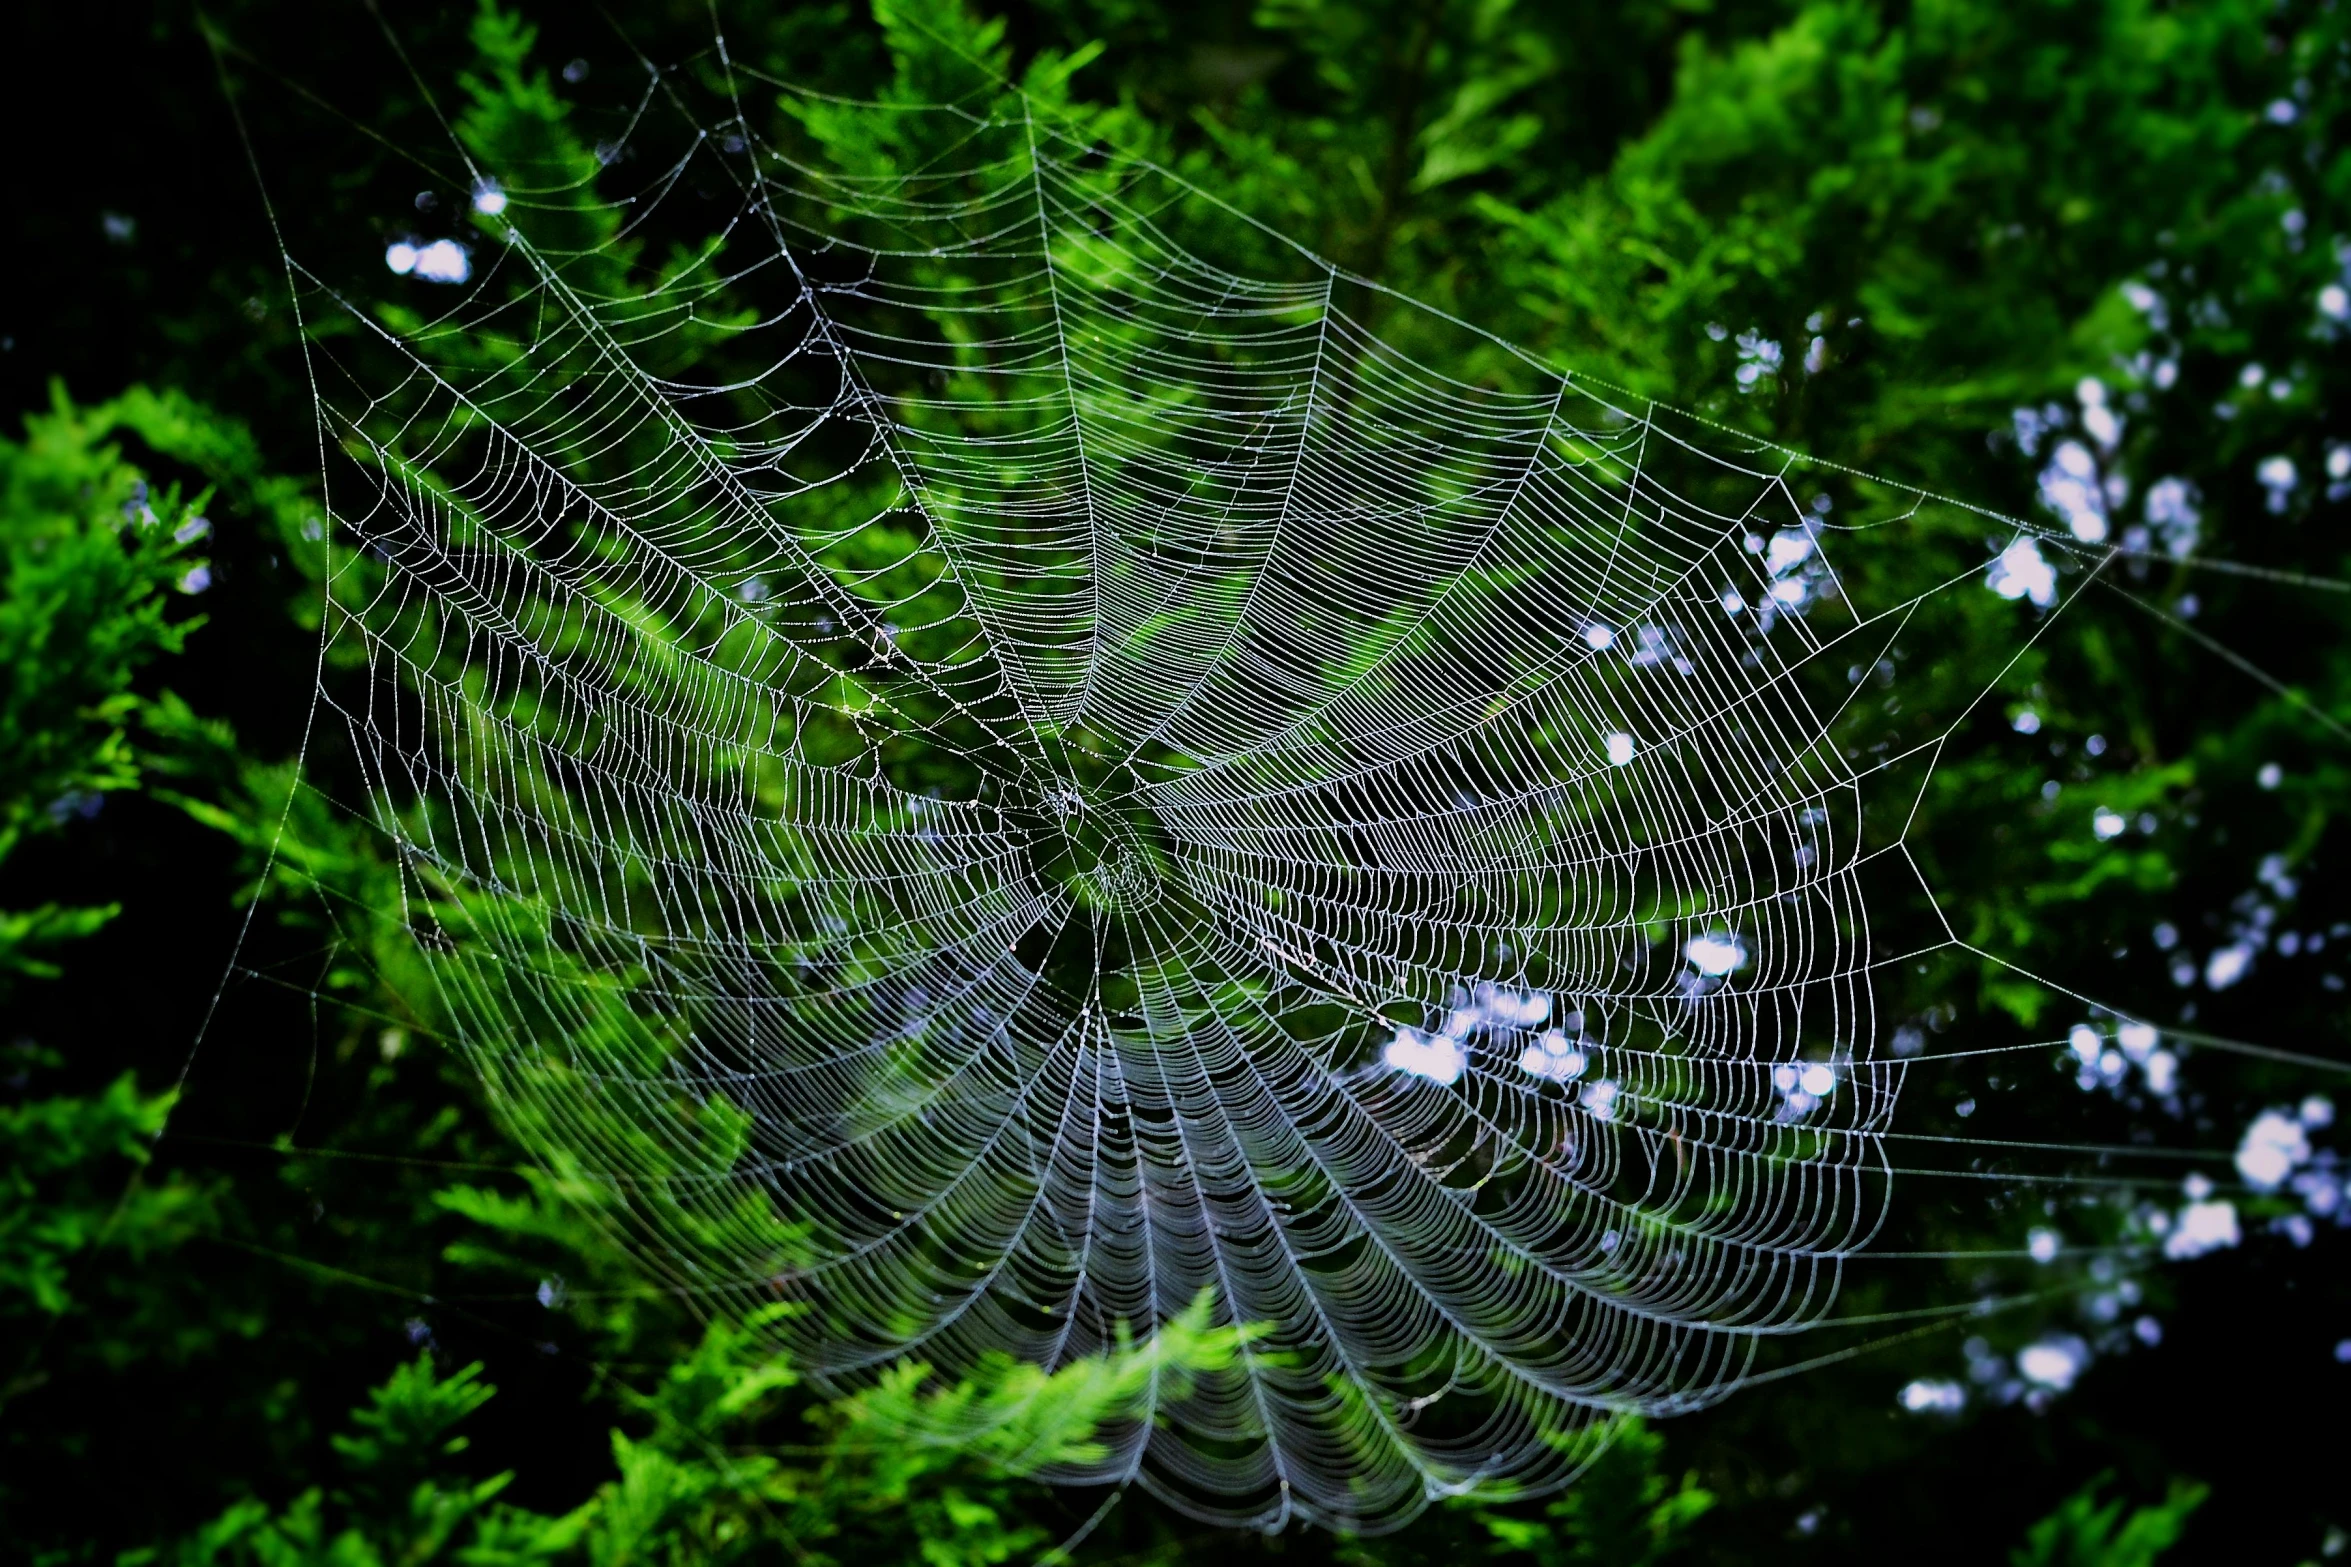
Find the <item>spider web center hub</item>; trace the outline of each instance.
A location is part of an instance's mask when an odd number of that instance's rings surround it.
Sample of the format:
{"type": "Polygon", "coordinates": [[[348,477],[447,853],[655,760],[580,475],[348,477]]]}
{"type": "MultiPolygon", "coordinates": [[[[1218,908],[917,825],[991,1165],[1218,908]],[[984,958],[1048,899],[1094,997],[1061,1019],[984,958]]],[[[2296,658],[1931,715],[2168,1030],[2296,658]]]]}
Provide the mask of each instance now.
{"type": "Polygon", "coordinates": [[[1138,803],[1132,791],[1113,780],[1082,780],[1063,777],[1049,780],[1013,810],[1027,842],[1030,860],[1041,880],[1061,886],[1081,906],[1108,914],[1144,909],[1157,902],[1164,888],[1163,857],[1149,812],[1138,803]]]}

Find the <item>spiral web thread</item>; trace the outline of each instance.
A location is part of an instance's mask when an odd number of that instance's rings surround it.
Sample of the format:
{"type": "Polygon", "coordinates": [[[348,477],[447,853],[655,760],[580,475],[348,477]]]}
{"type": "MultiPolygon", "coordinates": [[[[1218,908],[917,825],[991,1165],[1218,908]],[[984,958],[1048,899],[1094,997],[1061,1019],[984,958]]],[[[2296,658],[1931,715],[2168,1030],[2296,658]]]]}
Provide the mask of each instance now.
{"type": "Polygon", "coordinates": [[[1153,1391],[1072,1480],[1139,1480],[1197,1515],[1276,1528],[1293,1517],[1374,1530],[1483,1479],[1558,1484],[1606,1413],[1692,1409],[1736,1385],[1761,1338],[1815,1324],[1888,1200],[1884,1133],[1906,1066],[1878,1050],[1869,912],[1881,877],[1917,893],[1886,762],[1934,739],[1850,741],[1838,696],[1952,580],[1865,607],[1789,458],[1552,372],[1244,228],[1253,276],[1199,260],[1185,238],[1240,228],[1193,187],[1006,92],[947,107],[790,99],[793,140],[768,141],[721,96],[702,121],[679,74],[656,78],[637,136],[669,113],[693,130],[682,157],[618,202],[578,159],[476,173],[493,237],[461,290],[395,283],[391,310],[304,273],[350,313],[317,346],[347,560],[327,635],[369,678],[325,695],[347,721],[457,1036],[533,1146],[601,1191],[664,1281],[729,1310],[789,1299],[778,1341],[819,1374],[849,1379],[912,1354],[952,1370],[998,1350],[1051,1367],[1156,1328],[1207,1292],[1217,1321],[1261,1324],[1234,1366],[1153,1391]],[[719,242],[669,263],[651,238],[679,209],[719,242]]]}

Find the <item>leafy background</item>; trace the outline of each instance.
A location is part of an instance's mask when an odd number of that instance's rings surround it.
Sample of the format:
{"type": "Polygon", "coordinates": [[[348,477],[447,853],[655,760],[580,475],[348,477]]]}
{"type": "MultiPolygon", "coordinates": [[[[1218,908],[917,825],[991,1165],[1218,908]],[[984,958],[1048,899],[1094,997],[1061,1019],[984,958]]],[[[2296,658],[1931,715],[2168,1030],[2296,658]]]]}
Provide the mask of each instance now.
{"type": "MultiPolygon", "coordinates": [[[[374,174],[297,135],[291,79],[377,114],[388,139],[427,134],[413,88],[366,8],[85,4],[18,14],[10,54],[71,99],[11,96],[16,286],[0,305],[0,378],[24,433],[0,452],[8,584],[0,621],[0,1005],[6,1009],[0,1224],[0,1513],[11,1552],[40,1560],[1028,1560],[1088,1526],[1080,1559],[1976,1561],[2318,1560],[2339,1551],[2346,1286],[2339,1233],[2281,1197],[2240,1194],[2246,1243],[2144,1280],[2161,1344],[2114,1343],[2062,1397],[2001,1401],[1987,1384],[1956,1419],[1906,1413],[1896,1390],[2059,1329],[2088,1333],[2105,1281],[2060,1262],[2039,1309],[1919,1335],[1618,1440],[1564,1500],[1449,1506],[1380,1541],[1213,1536],[1153,1506],[1024,1480],[1085,1441],[1142,1361],[1120,1356],[1045,1380],[1001,1366],[949,1387],[913,1368],[859,1401],[829,1402],[650,1282],[609,1239],[588,1184],[524,1164],[423,1011],[406,931],[352,913],[392,903],[372,835],[290,787],[317,661],[316,433],[281,271],[222,81],[230,81],[293,239],[366,257],[389,238],[349,195],[374,174]]],[[[2337,472],[2351,182],[2343,123],[2346,22],[2327,4],[1505,4],[1041,4],[925,17],[1006,66],[1102,46],[1068,86],[1219,194],[1335,259],[1561,362],[1841,461],[2023,514],[2058,440],[2088,430],[2082,378],[2098,377],[2123,426],[2097,460],[2131,485],[2118,530],[2163,478],[2193,497],[2201,553],[2326,580],[2346,577],[2337,472]]],[[[2115,596],[2005,677],[2003,698],[2042,717],[2032,737],[2000,726],[1943,770],[1922,855],[1971,939],[2169,1023],[2341,1057],[2340,949],[2278,940],[2351,918],[2334,878],[2351,688],[2340,593],[2180,567],[2160,536],[2120,572],[2166,622],[2115,596]],[[2086,830],[2091,799],[2159,825],[2105,841],[2086,830]],[[2241,944],[2250,976],[2215,988],[2202,964],[2241,944]],[[2275,675],[2265,686],[2198,636],[2275,675]]],[[[680,59],[708,42],[703,9],[647,3],[622,14],[422,7],[389,16],[427,81],[458,81],[482,136],[565,122],[582,139],[627,96],[632,53],[680,59]]],[[[2195,1055],[2178,1114],[2042,1070],[1941,1085],[1926,1127],[2118,1146],[2160,1135],[2226,1150],[2255,1111],[2308,1093],[2308,1070],[2195,1055]]],[[[945,66],[912,30],[839,3],[722,14],[731,50],[792,79],[845,90],[945,66]]],[[[2029,1038],[2063,1028],[2049,995],[1990,968],[1947,966],[1919,979],[1964,1029],[2029,1038]]],[[[2010,1249],[2050,1211],[2022,1184],[2003,1204],[1955,1206],[1939,1238],[1956,1249],[2010,1249]]],[[[1192,1327],[1146,1353],[1211,1364],[1230,1339],[1192,1327]]],[[[2065,1219],[2108,1238],[2126,1217],[2098,1208],[2065,1219]]],[[[1953,1289],[1999,1287],[1954,1263],[1953,1289]]]]}

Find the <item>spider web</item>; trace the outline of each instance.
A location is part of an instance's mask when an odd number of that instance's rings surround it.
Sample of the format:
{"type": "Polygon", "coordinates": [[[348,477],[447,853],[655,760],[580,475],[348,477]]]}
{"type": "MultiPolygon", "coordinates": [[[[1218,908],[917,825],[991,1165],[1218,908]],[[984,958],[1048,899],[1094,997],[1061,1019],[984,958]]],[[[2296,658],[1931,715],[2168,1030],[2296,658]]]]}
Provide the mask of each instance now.
{"type": "Polygon", "coordinates": [[[1070,1479],[1141,1482],[1204,1518],[1378,1529],[1484,1479],[1559,1484],[1608,1414],[1690,1410],[1736,1387],[1763,1341],[1819,1323],[1890,1200],[1885,1135],[1910,1064],[1881,1049],[1874,976],[1945,939],[1902,840],[1937,745],[1962,716],[1857,700],[1863,676],[1983,582],[1982,516],[1847,475],[1546,366],[1276,239],[1055,105],[998,86],[954,103],[842,103],[711,63],[655,75],[623,142],[469,159],[480,250],[401,248],[413,278],[355,282],[305,267],[344,562],[329,605],[326,703],[345,721],[456,1037],[533,1149],[589,1187],[664,1281],[727,1311],[791,1301],[776,1338],[815,1373],[848,1379],[914,1355],[952,1369],[998,1351],[1051,1367],[1156,1329],[1206,1294],[1216,1321],[1257,1325],[1234,1365],[1158,1389],[1070,1479]],[[660,123],[684,128],[676,158],[607,197],[660,123]],[[786,95],[780,132],[739,109],[746,83],[786,95]],[[1890,907],[1914,936],[1872,934],[1890,907]]]}

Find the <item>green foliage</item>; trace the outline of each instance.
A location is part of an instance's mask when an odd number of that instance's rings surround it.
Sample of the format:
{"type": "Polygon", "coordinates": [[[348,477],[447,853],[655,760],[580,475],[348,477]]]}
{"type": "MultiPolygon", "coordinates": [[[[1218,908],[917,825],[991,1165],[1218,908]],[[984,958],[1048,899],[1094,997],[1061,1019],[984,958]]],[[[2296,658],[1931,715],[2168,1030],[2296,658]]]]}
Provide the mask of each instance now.
{"type": "MultiPolygon", "coordinates": [[[[155,492],[107,438],[123,420],[122,403],[77,410],[58,386],[48,413],[28,416],[23,442],[0,442],[0,553],[7,574],[0,606],[0,862],[27,837],[99,809],[106,793],[133,787],[139,777],[128,728],[141,703],[132,681],[155,658],[177,652],[198,622],[174,612],[166,593],[174,582],[199,592],[210,575],[189,549],[209,532],[202,493],[184,504],[176,488],[155,492]]],[[[56,976],[45,950],[93,933],[115,911],[47,905],[28,911],[0,911],[0,995],[16,975],[56,976]]]]}
{"type": "MultiPolygon", "coordinates": [[[[122,1184],[123,1173],[146,1163],[149,1145],[169,1115],[173,1095],[141,1095],[131,1074],[123,1074],[95,1095],[59,1095],[0,1106],[0,1303],[0,1324],[25,1329],[25,1318],[57,1317],[72,1308],[71,1270],[85,1252],[110,1241],[134,1264],[184,1238],[201,1219],[207,1203],[198,1191],[177,1182],[159,1189],[122,1184]]],[[[20,1044],[14,1066],[21,1072],[57,1065],[54,1055],[20,1044]]]]}
{"type": "Polygon", "coordinates": [[[482,1567],[556,1560],[609,1564],[653,1560],[720,1563],[771,1555],[782,1544],[805,1564],[900,1562],[936,1567],[981,1567],[1034,1556],[1052,1534],[1020,1513],[1019,1481],[1084,1451],[1097,1425],[1128,1416],[1146,1385],[1226,1363],[1234,1335],[1207,1329],[1205,1303],[1146,1347],[1074,1363],[1052,1374],[1001,1362],[949,1386],[934,1386],[926,1366],[899,1366],[871,1390],[813,1411],[826,1442],[812,1466],[736,1445],[773,1416],[794,1375],[762,1345],[760,1312],[739,1324],[717,1323],[636,1407],[651,1418],[649,1435],[610,1434],[616,1476],[569,1513],[543,1515],[501,1500],[512,1473],[472,1479],[458,1463],[469,1443],[457,1429],[496,1395],[475,1364],[441,1376],[429,1352],[399,1368],[350,1415],[351,1430],[334,1438],[343,1484],[332,1492],[312,1487],[275,1514],[259,1501],[240,1502],[170,1546],[128,1553],[124,1567],[323,1563],[360,1567],[452,1561],[482,1567]]]}
{"type": "MultiPolygon", "coordinates": [[[[48,411],[28,417],[22,442],[0,442],[0,729],[0,862],[26,841],[97,813],[107,795],[137,788],[142,774],[132,731],[149,700],[134,684],[151,663],[179,652],[199,622],[176,609],[170,590],[201,591],[207,567],[192,549],[207,535],[206,492],[184,502],[176,485],[155,490],[110,437],[160,409],[187,420],[201,417],[184,402],[135,391],[111,403],[79,408],[54,386],[48,411]]],[[[171,1111],[173,1094],[141,1094],[132,1074],[122,1073],[91,1094],[57,1094],[0,1104],[0,1324],[16,1344],[36,1345],[75,1303],[73,1272],[94,1249],[107,1245],[133,1267],[180,1243],[204,1221],[209,1199],[191,1183],[128,1184],[171,1111]]],[[[58,978],[60,949],[97,933],[118,911],[115,907],[46,905],[0,913],[0,999],[19,978],[58,978]]],[[[56,1051],[19,1037],[6,1047],[15,1084],[53,1075],[62,1063],[56,1051]]],[[[0,1403],[40,1381],[29,1363],[0,1388],[0,1403]]]]}
{"type": "Polygon", "coordinates": [[[1716,1499],[1691,1472],[1676,1480],[1663,1471],[1664,1440],[1637,1417],[1618,1421],[1608,1440],[1565,1495],[1548,1505],[1540,1520],[1481,1510],[1479,1520],[1499,1547],[1543,1567],[1580,1563],[1643,1567],[1672,1559],[1686,1549],[1690,1528],[1715,1505],[1716,1499]]]}
{"type": "Polygon", "coordinates": [[[2208,1487],[2191,1481],[2174,1480],[2162,1501],[2131,1508],[2124,1497],[2102,1502],[2099,1495],[2111,1477],[2100,1474],[2029,1530],[2025,1545],[2010,1552],[2011,1567],[2149,1567],[2177,1543],[2191,1514],[2207,1499],[2208,1487]]]}
{"type": "MultiPolygon", "coordinates": [[[[234,755],[231,736],[154,682],[175,668],[200,624],[181,605],[208,588],[214,527],[277,523],[284,547],[304,546],[303,524],[316,513],[300,485],[268,473],[250,432],[179,395],[134,388],[104,403],[78,406],[53,387],[49,410],[28,420],[25,441],[0,443],[0,545],[5,545],[6,597],[0,601],[0,656],[6,668],[0,761],[0,851],[13,851],[12,872],[39,854],[53,880],[116,815],[99,807],[163,785],[211,786],[204,762],[234,755]],[[167,469],[199,481],[191,499],[167,469]]],[[[143,984],[151,953],[96,955],[119,908],[50,905],[1,917],[0,998],[27,1011],[10,1019],[5,1100],[0,1100],[0,1343],[5,1345],[6,1461],[0,1461],[0,1509],[19,1521],[26,1550],[64,1547],[38,1511],[44,1466],[86,1461],[119,1424],[106,1418],[118,1382],[154,1380],[232,1352],[271,1325],[248,1289],[204,1279],[188,1243],[230,1228],[243,1205],[220,1173],[154,1167],[155,1149],[180,1095],[142,1091],[113,1039],[95,1061],[45,1043],[33,1031],[52,986],[91,994],[143,984]]],[[[263,1380],[221,1400],[227,1408],[260,1407],[293,1437],[302,1422],[286,1419],[290,1384],[263,1380]]],[[[254,844],[267,840],[267,813],[233,816],[254,844]]],[[[224,825],[232,818],[215,801],[186,800],[224,825]]],[[[185,1037],[161,1042],[170,1066],[184,1055],[185,1037]]]]}
{"type": "Polygon", "coordinates": [[[468,1442],[454,1430],[496,1393],[479,1379],[479,1364],[440,1377],[429,1353],[400,1368],[350,1415],[351,1430],[334,1438],[346,1485],[330,1496],[318,1487],[305,1491],[276,1515],[259,1501],[240,1502],[171,1547],[135,1550],[118,1558],[125,1567],[161,1562],[183,1567],[230,1561],[282,1567],[313,1563],[359,1567],[452,1560],[505,1564],[546,1560],[578,1536],[565,1520],[535,1517],[495,1502],[511,1476],[472,1482],[450,1468],[468,1442]]]}

